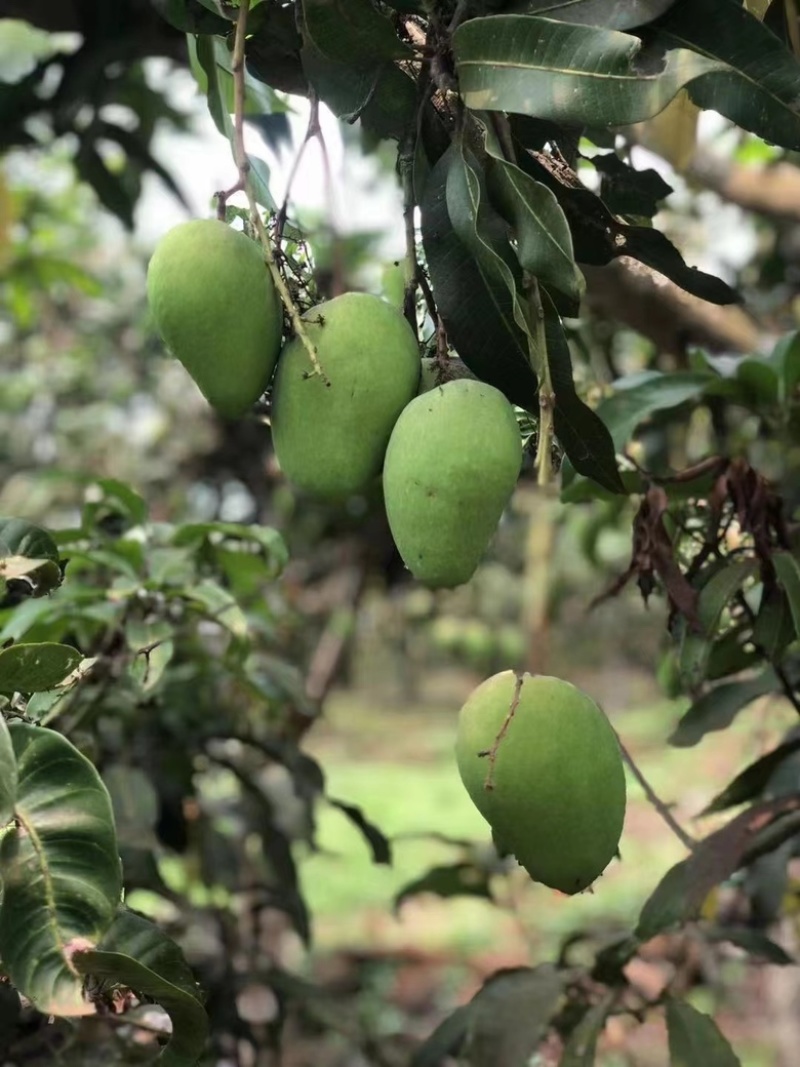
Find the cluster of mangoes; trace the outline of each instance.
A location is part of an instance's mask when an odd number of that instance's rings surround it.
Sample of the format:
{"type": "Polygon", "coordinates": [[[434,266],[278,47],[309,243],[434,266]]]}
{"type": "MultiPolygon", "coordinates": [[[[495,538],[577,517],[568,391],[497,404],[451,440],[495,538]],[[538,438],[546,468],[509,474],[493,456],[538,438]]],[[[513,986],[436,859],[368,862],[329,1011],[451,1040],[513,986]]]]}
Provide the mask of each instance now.
{"type": "MultiPolygon", "coordinates": [[[[272,428],[276,456],[287,478],[303,491],[329,499],[366,491],[382,473],[386,509],[393,535],[405,563],[416,577],[431,587],[454,587],[469,580],[488,544],[517,481],[521,463],[521,442],[513,408],[499,391],[460,372],[441,385],[437,366],[420,360],[415,334],[397,309],[375,296],[351,292],[314,307],[303,316],[322,373],[317,373],[301,337],[283,343],[283,310],[258,244],[218,220],[188,222],[172,230],[158,246],[148,270],[148,296],[155,322],[166,344],[182,362],[214,409],[230,419],[246,414],[272,382],[272,428]]],[[[468,793],[490,825],[498,848],[514,854],[533,879],[570,894],[586,889],[604,869],[617,850],[625,808],[625,782],[619,744],[605,715],[589,697],[564,680],[505,671],[479,685],[460,712],[456,752],[458,768],[468,793]]]]}
{"type": "Polygon", "coordinates": [[[403,561],[416,578],[432,588],[451,588],[469,581],[485,551],[517,482],[522,458],[521,439],[513,409],[501,392],[462,373],[439,387],[435,367],[422,364],[415,335],[400,311],[379,297],[352,291],[307,310],[302,319],[322,373],[316,373],[304,341],[297,335],[282,345],[283,317],[281,304],[258,244],[219,220],[197,220],[174,227],[159,243],[148,269],[148,296],[154,320],[167,346],[186,368],[210,404],[226,418],[243,416],[272,384],[271,423],[276,456],[284,475],[299,489],[324,499],[341,499],[367,490],[382,473],[386,512],[403,561]]]}

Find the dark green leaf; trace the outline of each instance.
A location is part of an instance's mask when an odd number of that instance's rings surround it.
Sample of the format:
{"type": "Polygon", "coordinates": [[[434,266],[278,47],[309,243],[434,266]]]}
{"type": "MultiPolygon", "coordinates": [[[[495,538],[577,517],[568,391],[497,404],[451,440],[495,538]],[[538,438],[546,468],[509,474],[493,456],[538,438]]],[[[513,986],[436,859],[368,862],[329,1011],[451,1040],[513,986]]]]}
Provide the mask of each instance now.
{"type": "Polygon", "coordinates": [[[370,848],[374,863],[391,865],[392,855],[390,842],[382,832],[364,816],[362,810],[358,807],[333,798],[328,797],[328,802],[343,813],[359,830],[362,834],[370,848]]]}
{"type": "Polygon", "coordinates": [[[797,632],[788,598],[783,589],[777,585],[768,585],[764,589],[752,633],[752,639],[757,655],[766,655],[771,662],[779,663],[787,647],[795,638],[797,632]]]}
{"type": "Polygon", "coordinates": [[[460,863],[449,866],[433,867],[419,878],[408,883],[395,895],[394,908],[399,909],[406,900],[424,893],[431,893],[444,898],[455,896],[478,896],[492,901],[493,897],[487,872],[469,863],[460,863]]]}
{"type": "Polygon", "coordinates": [[[472,255],[457,236],[448,213],[447,180],[452,167],[464,165],[457,160],[458,149],[454,145],[437,162],[426,183],[421,207],[423,244],[435,298],[450,340],[465,363],[478,377],[503,391],[510,401],[528,410],[536,411],[537,381],[528,361],[528,349],[524,333],[515,322],[512,296],[507,286],[481,271],[472,255]]]}
{"type": "Polygon", "coordinates": [[[501,971],[490,977],[471,1002],[464,1054],[471,1067],[518,1067],[527,1063],[537,1048],[558,1005],[563,989],[564,977],[553,965],[544,964],[534,968],[520,968],[501,971]]]}
{"type": "Polygon", "coordinates": [[[489,193],[493,203],[514,231],[517,255],[522,268],[538,278],[543,285],[557,289],[575,301],[576,310],[585,288],[583,278],[576,266],[569,227],[563,212],[551,190],[535,180],[523,170],[505,159],[501,149],[492,133],[491,127],[488,123],[485,127],[487,150],[490,156],[487,174],[489,193]]]}
{"type": "Polygon", "coordinates": [[[0,956],[11,981],[44,1015],[82,1015],[93,1010],[84,997],[72,955],[79,948],[95,945],[111,925],[121,894],[121,874],[110,798],[94,766],[60,734],[48,729],[16,722],[10,728],[18,769],[18,784],[15,811],[16,826],[0,842],[0,872],[3,882],[3,897],[0,909],[0,956]]]}
{"type": "Polygon", "coordinates": [[[559,317],[546,293],[541,293],[544,309],[548,360],[555,399],[554,421],[556,434],[574,469],[613,493],[622,493],[624,489],[616,463],[614,443],[608,430],[601,418],[578,397],[574,386],[569,348],[559,317]]]}
{"type": "Polygon", "coordinates": [[[610,1006],[607,998],[589,1009],[569,1036],[562,1054],[558,1067],[592,1067],[595,1063],[595,1055],[597,1042],[603,1031],[610,1006]]]}
{"type": "Polygon", "coordinates": [[[510,9],[516,12],[544,17],[568,23],[589,25],[607,29],[625,30],[643,25],[656,19],[666,11],[677,0],[517,0],[510,9]]]}
{"type": "Polygon", "coordinates": [[[113,763],[103,769],[102,777],[111,799],[118,839],[121,845],[133,847],[152,848],[154,841],[153,831],[159,816],[159,798],[150,778],[143,770],[120,763],[113,763]]]}
{"type": "Polygon", "coordinates": [[[150,0],[157,11],[173,26],[182,32],[194,34],[211,34],[226,35],[230,30],[230,23],[220,17],[195,0],[150,0]]]}
{"type": "Polygon", "coordinates": [[[14,806],[16,801],[18,777],[15,754],[8,726],[4,718],[0,715],[0,828],[5,827],[10,821],[13,816],[14,806]]]}
{"type": "Polygon", "coordinates": [[[771,558],[779,582],[785,591],[794,624],[795,633],[800,635],[800,564],[794,556],[788,552],[782,551],[774,554],[771,558]]]}
{"type": "Polygon", "coordinates": [[[800,381],[800,331],[785,335],[775,346],[768,358],[769,364],[775,371],[778,376],[780,384],[779,393],[781,402],[785,404],[790,400],[795,388],[800,381]]]}
{"type": "Polygon", "coordinates": [[[800,149],[800,113],[797,108],[797,84],[800,77],[800,63],[778,38],[736,0],[695,0],[674,5],[658,24],[655,38],[667,48],[684,47],[702,55],[706,62],[722,61],[723,66],[688,85],[690,98],[701,108],[717,111],[741,127],[785,148],[800,149]]]}
{"type": "Polygon", "coordinates": [[[753,844],[755,834],[779,820],[782,815],[797,808],[797,796],[790,796],[771,800],[748,809],[738,815],[721,828],[697,843],[689,857],[669,869],[642,908],[635,934],[643,942],[678,924],[695,918],[711,890],[720,883],[726,880],[742,866],[748,847],[753,844]]]}
{"type": "Polygon", "coordinates": [[[133,215],[136,197],[123,177],[109,168],[93,144],[84,139],[75,157],[75,167],[82,180],[92,187],[100,202],[106,209],[117,217],[128,230],[132,230],[134,222],[133,215]]]}
{"type": "Polygon", "coordinates": [[[666,1013],[671,1067],[741,1067],[741,1062],[710,1016],[703,1014],[686,1002],[670,997],[666,1003],[666,1013]]]}
{"type": "Polygon", "coordinates": [[[800,737],[783,743],[773,750],[752,763],[736,776],[701,812],[701,816],[719,812],[754,799],[762,794],[768,785],[776,769],[791,756],[800,751],[800,737]]]}
{"type": "Polygon", "coordinates": [[[399,40],[390,20],[367,0],[302,0],[303,23],[306,39],[313,43],[314,48],[330,59],[350,66],[371,69],[382,62],[410,58],[411,52],[408,45],[399,40]]]}
{"type": "Polygon", "coordinates": [[[0,693],[10,694],[16,692],[27,694],[52,689],[61,682],[76,668],[83,658],[80,652],[69,646],[47,642],[32,644],[17,644],[0,652],[0,693]]]}
{"type": "Polygon", "coordinates": [[[172,1022],[172,1036],[157,1061],[163,1067],[195,1067],[204,1050],[209,1031],[208,1018],[201,1002],[197,985],[179,947],[162,933],[153,923],[126,909],[121,909],[97,949],[77,952],[74,963],[82,975],[117,982],[132,989],[137,993],[157,1001],[169,1015],[172,1022]]]}
{"type": "Polygon", "coordinates": [[[410,1067],[441,1067],[448,1057],[456,1056],[466,1037],[471,1005],[465,1005],[458,1008],[443,1021],[415,1052],[412,1058],[410,1067]]]}
{"type": "Polygon", "coordinates": [[[98,525],[98,520],[104,519],[110,512],[121,515],[133,525],[139,525],[145,522],[148,516],[147,504],[140,495],[127,484],[116,479],[107,478],[99,480],[95,483],[102,495],[99,500],[93,500],[84,507],[82,516],[84,527],[91,528],[98,525]]]}
{"type": "Polygon", "coordinates": [[[703,925],[703,935],[706,940],[728,942],[745,951],[752,957],[763,959],[770,963],[782,966],[795,964],[795,960],[779,945],[764,935],[761,931],[748,927],[738,927],[710,925],[703,925]]]}
{"type": "Polygon", "coordinates": [[[660,202],[672,193],[672,187],[668,185],[656,170],[650,169],[639,171],[623,161],[614,153],[598,153],[591,158],[591,162],[602,177],[600,195],[603,202],[613,214],[638,216],[652,218],[660,209],[660,202]]]}
{"type": "Polygon", "coordinates": [[[775,691],[779,681],[770,667],[756,677],[748,680],[721,684],[710,690],[694,703],[682,718],[669,739],[669,743],[676,747],[690,747],[698,743],[709,733],[726,729],[734,720],[737,714],[756,700],[775,691]]]}
{"type": "Polygon", "coordinates": [[[294,6],[265,5],[261,7],[266,11],[263,20],[246,42],[246,56],[248,69],[253,75],[279,91],[306,96],[308,91],[308,83],[303,71],[300,55],[303,42],[296,25],[296,14],[294,6]]]}
{"type": "Polygon", "coordinates": [[[604,126],[627,125],[646,120],[661,111],[683,87],[705,73],[722,69],[722,65],[686,49],[676,49],[665,54],[663,49],[646,50],[638,38],[619,32],[564,24],[547,19],[521,15],[497,15],[465,22],[454,32],[453,41],[460,92],[468,108],[479,110],[497,110],[522,113],[564,124],[604,126]]]}

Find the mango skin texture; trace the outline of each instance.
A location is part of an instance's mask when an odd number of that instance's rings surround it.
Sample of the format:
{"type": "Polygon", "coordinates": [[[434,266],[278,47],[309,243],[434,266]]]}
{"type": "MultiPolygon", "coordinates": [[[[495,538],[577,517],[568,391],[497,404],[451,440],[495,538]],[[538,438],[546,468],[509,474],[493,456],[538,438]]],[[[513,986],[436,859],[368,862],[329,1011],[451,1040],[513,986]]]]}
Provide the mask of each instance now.
{"type": "Polygon", "coordinates": [[[298,337],[288,341],[280,355],[273,390],[271,423],[276,458],[287,479],[300,489],[321,498],[339,499],[365,491],[380,472],[391,430],[405,405],[414,395],[419,381],[420,361],[416,337],[402,314],[381,298],[365,293],[347,293],[314,307],[303,315],[309,337],[316,346],[319,364],[330,385],[313,372],[309,354],[298,337]]]}
{"type": "Polygon", "coordinates": [[[157,329],[169,349],[180,360],[210,404],[225,418],[238,418],[247,412],[265,391],[274,370],[280,348],[283,321],[281,305],[258,244],[219,220],[193,220],[176,226],[161,239],[149,263],[147,278],[148,301],[157,329]]]}
{"type": "Polygon", "coordinates": [[[510,669],[490,677],[474,690],[459,713],[456,752],[458,770],[469,795],[491,827],[497,843],[515,855],[532,879],[571,895],[589,887],[615,855],[623,826],[626,802],[625,771],[617,738],[605,714],[585,693],[562,679],[524,673],[519,691],[519,701],[502,737],[497,741],[515,698],[518,675],[510,669]],[[477,753],[492,750],[496,743],[495,762],[477,753]]]}
{"type": "Polygon", "coordinates": [[[512,407],[498,389],[476,380],[459,379],[420,394],[406,407],[393,430],[387,451],[383,477],[386,512],[395,543],[407,567],[418,580],[433,588],[452,588],[467,582],[472,576],[491,539],[516,484],[522,460],[520,435],[512,407]]]}

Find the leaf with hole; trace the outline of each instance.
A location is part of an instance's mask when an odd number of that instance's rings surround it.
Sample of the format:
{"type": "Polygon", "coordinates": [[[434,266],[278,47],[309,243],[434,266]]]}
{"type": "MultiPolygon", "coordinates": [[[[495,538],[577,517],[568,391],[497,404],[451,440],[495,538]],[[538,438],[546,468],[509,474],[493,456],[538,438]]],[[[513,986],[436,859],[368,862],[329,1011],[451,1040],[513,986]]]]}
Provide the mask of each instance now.
{"type": "Polygon", "coordinates": [[[112,922],[121,894],[121,873],[110,797],[93,765],[66,738],[49,729],[16,722],[9,728],[19,774],[14,807],[15,827],[0,842],[0,875],[4,884],[0,912],[0,952],[5,970],[14,986],[45,1015],[65,1016],[91,1014],[93,1009],[83,995],[81,977],[74,964],[75,950],[97,944],[112,922]]]}

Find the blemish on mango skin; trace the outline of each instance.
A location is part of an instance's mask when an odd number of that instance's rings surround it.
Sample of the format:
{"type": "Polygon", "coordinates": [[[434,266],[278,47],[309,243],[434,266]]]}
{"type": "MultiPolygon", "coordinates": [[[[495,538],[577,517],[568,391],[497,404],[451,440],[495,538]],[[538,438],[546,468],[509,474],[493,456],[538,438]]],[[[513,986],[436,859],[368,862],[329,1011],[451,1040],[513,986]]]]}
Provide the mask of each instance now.
{"type": "Polygon", "coordinates": [[[626,794],[624,768],[617,736],[603,712],[588,695],[562,679],[505,671],[486,680],[473,692],[459,713],[456,756],[459,773],[473,802],[490,825],[493,834],[529,873],[532,879],[568,895],[588,890],[617,854],[625,813],[626,794]]]}

